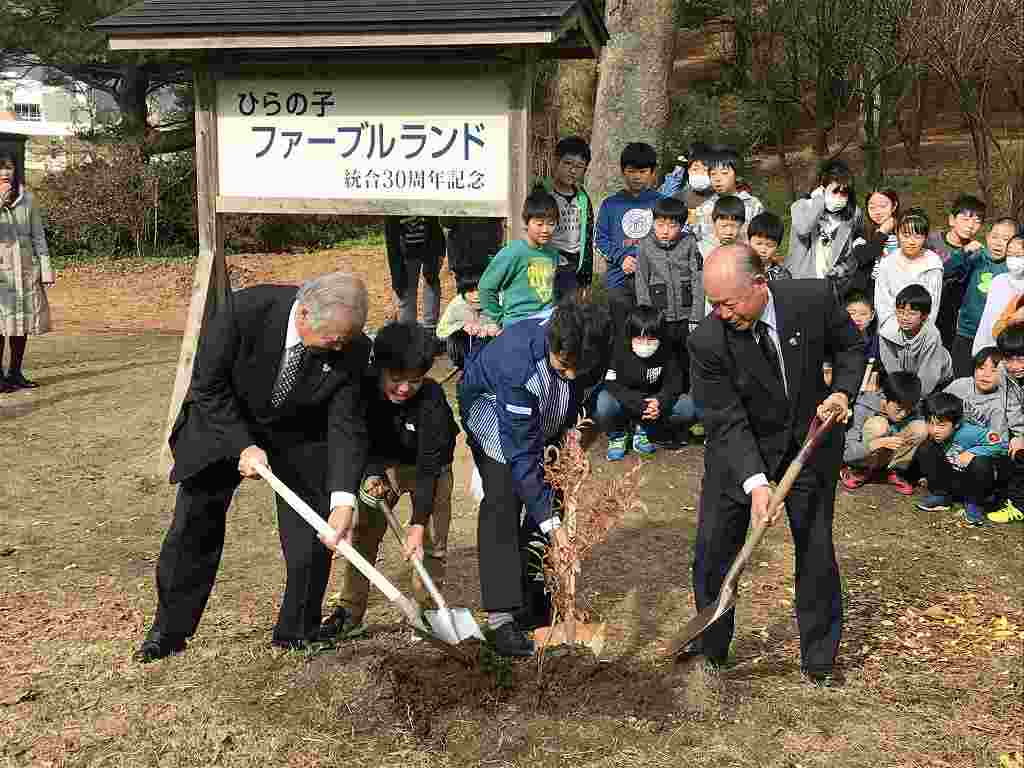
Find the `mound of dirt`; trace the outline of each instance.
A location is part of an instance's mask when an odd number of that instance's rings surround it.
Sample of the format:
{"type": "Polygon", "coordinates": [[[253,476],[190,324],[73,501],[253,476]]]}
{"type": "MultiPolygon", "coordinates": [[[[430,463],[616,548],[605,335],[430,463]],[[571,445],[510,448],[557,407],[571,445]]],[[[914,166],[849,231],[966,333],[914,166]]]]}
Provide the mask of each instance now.
{"type": "Polygon", "coordinates": [[[686,692],[688,676],[672,666],[655,668],[629,658],[603,662],[585,648],[559,648],[557,653],[548,652],[541,666],[536,659],[512,660],[496,657],[490,647],[474,641],[478,664],[469,668],[443,653],[420,646],[398,650],[377,661],[372,671],[377,681],[386,687],[381,696],[390,700],[395,717],[412,725],[415,734],[426,738],[457,711],[494,712],[500,707],[554,717],[584,714],[643,720],[660,726],[694,708],[686,692]]]}

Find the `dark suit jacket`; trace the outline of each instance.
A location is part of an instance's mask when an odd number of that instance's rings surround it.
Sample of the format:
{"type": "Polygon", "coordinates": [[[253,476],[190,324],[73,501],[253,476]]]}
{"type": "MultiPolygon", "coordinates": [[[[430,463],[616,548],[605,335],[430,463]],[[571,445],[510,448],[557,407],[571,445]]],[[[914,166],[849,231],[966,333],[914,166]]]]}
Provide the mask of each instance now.
{"type": "MultiPolygon", "coordinates": [[[[830,393],[823,382],[822,363],[833,360],[833,391],[845,391],[852,402],[858,392],[866,363],[863,339],[825,280],[797,280],[771,281],[789,392],[788,398],[781,380],[770,371],[768,364],[749,331],[737,331],[716,316],[707,317],[688,338],[695,399],[703,405],[706,434],[706,475],[715,474],[716,488],[733,492],[748,478],[762,472],[777,481],[804,440],[817,407],[830,393]]],[[[810,461],[823,472],[837,470],[842,451],[842,430],[835,428],[810,461]]]]}
{"type": "Polygon", "coordinates": [[[366,460],[368,439],[360,382],[368,361],[371,343],[363,333],[341,352],[308,352],[291,393],[279,408],[271,408],[270,400],[282,359],[290,311],[297,292],[296,287],[264,285],[240,291],[212,319],[204,331],[194,365],[191,384],[169,439],[175,462],[170,477],[172,483],[188,479],[217,460],[236,459],[244,448],[256,444],[272,455],[309,443],[327,442],[327,491],[356,492],[366,460]]]}

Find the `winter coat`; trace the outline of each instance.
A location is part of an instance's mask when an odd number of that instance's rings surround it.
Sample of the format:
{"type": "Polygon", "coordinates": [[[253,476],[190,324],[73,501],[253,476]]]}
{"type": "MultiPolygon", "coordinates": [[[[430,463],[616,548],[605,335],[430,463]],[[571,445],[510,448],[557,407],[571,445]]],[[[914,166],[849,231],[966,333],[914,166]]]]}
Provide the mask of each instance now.
{"type": "MultiPolygon", "coordinates": [[[[592,230],[594,219],[594,214],[591,200],[583,187],[578,186],[574,200],[579,216],[580,248],[577,255],[578,259],[575,270],[578,277],[578,283],[582,285],[590,285],[593,274],[593,259],[594,239],[592,230]]],[[[545,178],[542,182],[543,188],[551,194],[555,194],[552,178],[545,178]]]]}
{"type": "Polygon", "coordinates": [[[54,281],[41,215],[30,192],[23,189],[11,206],[0,206],[0,336],[19,336],[43,334],[51,330],[50,308],[43,285],[54,281]]]}
{"type": "Polygon", "coordinates": [[[682,371],[673,344],[662,338],[657,351],[649,358],[640,358],[632,351],[632,339],[623,329],[615,341],[610,364],[605,377],[605,387],[609,394],[617,400],[630,418],[639,422],[646,407],[646,399],[657,398],[662,417],[668,417],[683,389],[682,371]]]}
{"type": "Polygon", "coordinates": [[[913,339],[907,339],[897,325],[894,331],[888,326],[882,328],[879,335],[880,360],[883,368],[887,373],[902,371],[917,374],[922,383],[922,396],[926,396],[934,392],[939,386],[952,380],[953,374],[951,355],[942,344],[941,336],[937,328],[929,323],[925,323],[919,333],[913,339]]]}
{"type": "Polygon", "coordinates": [[[825,195],[819,194],[802,198],[791,205],[790,245],[785,264],[795,278],[825,278],[831,283],[838,301],[842,301],[855,284],[862,267],[854,257],[854,247],[862,242],[863,214],[858,206],[850,219],[838,217],[838,224],[831,241],[831,262],[824,274],[818,275],[815,252],[818,244],[821,218],[825,213],[825,195]]]}
{"type": "Polygon", "coordinates": [[[1009,439],[1006,409],[1006,396],[1001,386],[989,393],[978,393],[973,377],[963,377],[955,380],[945,388],[945,392],[956,395],[963,403],[964,418],[972,423],[999,434],[1004,441],[1009,439]]]}
{"type": "Polygon", "coordinates": [[[704,318],[704,298],[702,286],[702,259],[696,240],[686,232],[674,243],[668,246],[661,244],[652,230],[638,247],[636,279],[636,304],[642,306],[646,305],[660,309],[668,322],[698,322],[704,318]]]}
{"type": "Polygon", "coordinates": [[[884,331],[887,325],[895,326],[896,297],[907,285],[918,284],[926,288],[932,300],[932,307],[928,317],[927,325],[936,325],[935,320],[939,313],[943,281],[943,264],[940,257],[932,251],[926,251],[912,261],[906,259],[899,250],[894,254],[885,258],[881,265],[875,285],[874,305],[879,328],[884,331]]]}

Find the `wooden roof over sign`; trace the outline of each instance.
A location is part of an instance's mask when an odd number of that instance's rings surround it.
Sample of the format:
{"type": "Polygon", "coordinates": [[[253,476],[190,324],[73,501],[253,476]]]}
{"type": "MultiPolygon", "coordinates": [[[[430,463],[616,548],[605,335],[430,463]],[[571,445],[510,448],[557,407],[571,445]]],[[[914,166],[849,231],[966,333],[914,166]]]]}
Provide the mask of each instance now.
{"type": "Polygon", "coordinates": [[[276,0],[143,0],[95,23],[95,28],[110,35],[112,49],[158,49],[177,50],[231,48],[331,48],[374,47],[552,45],[562,47],[589,47],[595,56],[608,38],[608,31],[591,0],[276,0]]]}

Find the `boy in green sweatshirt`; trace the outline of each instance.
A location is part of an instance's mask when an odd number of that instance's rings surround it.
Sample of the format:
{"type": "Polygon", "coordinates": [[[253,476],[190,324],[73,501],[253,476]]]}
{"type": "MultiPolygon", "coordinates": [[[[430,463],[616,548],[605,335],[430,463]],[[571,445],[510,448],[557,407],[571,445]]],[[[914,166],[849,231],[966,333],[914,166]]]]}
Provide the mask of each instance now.
{"type": "Polygon", "coordinates": [[[559,260],[559,253],[548,245],[559,220],[559,206],[553,195],[542,189],[535,189],[524,201],[522,215],[527,232],[526,239],[514,241],[497,253],[478,282],[481,309],[488,318],[499,326],[504,327],[537,313],[551,305],[553,298],[555,273],[559,260]]]}

